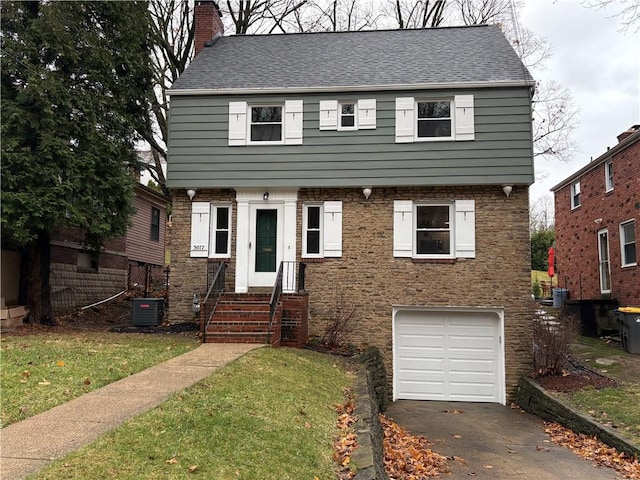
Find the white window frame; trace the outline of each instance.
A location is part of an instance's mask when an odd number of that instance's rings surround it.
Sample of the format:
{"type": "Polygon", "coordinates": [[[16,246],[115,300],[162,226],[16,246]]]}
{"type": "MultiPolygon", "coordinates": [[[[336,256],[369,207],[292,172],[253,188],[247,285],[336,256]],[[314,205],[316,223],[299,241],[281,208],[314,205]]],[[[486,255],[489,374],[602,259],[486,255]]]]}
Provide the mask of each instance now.
{"type": "Polygon", "coordinates": [[[414,111],[415,130],[414,141],[418,142],[441,141],[446,141],[455,140],[455,107],[454,100],[450,98],[443,98],[427,99],[421,98],[415,100],[414,111]],[[444,118],[435,117],[430,120],[444,120],[449,118],[451,135],[447,136],[433,137],[419,137],[419,130],[418,126],[420,121],[429,121],[430,118],[420,119],[418,115],[419,111],[419,103],[449,103],[449,111],[450,109],[449,117],[442,117],[444,118]]]}
{"type": "Polygon", "coordinates": [[[581,206],[581,191],[580,182],[579,180],[570,184],[570,192],[571,210],[575,209],[581,206]],[[575,201],[577,196],[577,202],[575,201]]]}
{"type": "Polygon", "coordinates": [[[303,204],[302,221],[302,258],[324,258],[324,244],[323,240],[324,232],[324,209],[322,203],[309,203],[303,204]],[[309,208],[319,208],[319,227],[317,230],[319,233],[319,252],[315,253],[309,253],[307,250],[307,233],[309,232],[308,223],[308,212],[309,208]]]}
{"type": "Polygon", "coordinates": [[[337,115],[338,113],[337,126],[337,131],[350,131],[358,130],[358,102],[354,100],[355,101],[339,101],[338,104],[337,115]],[[345,117],[353,117],[353,126],[342,126],[342,119],[345,117]],[[342,109],[343,105],[353,105],[353,114],[343,114],[342,109]]]}
{"type": "Polygon", "coordinates": [[[621,266],[624,267],[637,266],[637,238],[635,230],[635,219],[631,219],[620,223],[619,229],[620,235],[621,261],[621,266]],[[632,244],[634,245],[634,250],[636,257],[634,262],[628,262],[626,256],[625,251],[625,247],[632,244]],[[628,241],[626,236],[624,227],[630,224],[632,225],[632,229],[634,236],[633,242],[628,241]]]}
{"type": "Polygon", "coordinates": [[[611,293],[611,279],[610,262],[611,264],[610,252],[609,233],[607,229],[599,230],[597,239],[598,243],[599,267],[599,282],[601,293],[611,293]],[[606,238],[606,252],[603,251],[603,246],[602,239],[606,238]],[[608,289],[604,282],[605,277],[608,281],[608,289]]]}
{"type": "Polygon", "coordinates": [[[211,206],[210,222],[211,220],[209,253],[209,258],[231,258],[232,224],[232,204],[222,204],[212,203],[211,206]],[[227,231],[227,253],[216,253],[217,245],[217,233],[220,231],[227,231]],[[219,209],[228,209],[228,229],[219,229],[217,223],[217,214],[219,209]]]}
{"type": "Polygon", "coordinates": [[[283,103],[273,103],[269,104],[248,104],[247,109],[247,134],[246,141],[247,145],[281,145],[285,143],[285,107],[283,103]],[[273,125],[280,124],[280,140],[276,141],[255,141],[251,139],[252,127],[254,125],[266,125],[264,124],[273,125]],[[277,107],[281,109],[281,118],[280,122],[253,123],[252,118],[252,110],[255,108],[266,108],[264,107],[270,108],[277,107]]]}
{"type": "Polygon", "coordinates": [[[605,178],[605,192],[611,192],[614,188],[614,176],[613,161],[609,161],[605,162],[604,166],[605,178]]]}
{"type": "Polygon", "coordinates": [[[455,232],[455,213],[453,203],[449,202],[415,202],[413,206],[413,258],[455,258],[455,246],[454,242],[455,232]],[[436,228],[424,229],[424,231],[447,231],[449,234],[449,254],[431,254],[433,253],[422,254],[418,253],[418,243],[417,239],[418,231],[417,223],[418,219],[418,207],[448,207],[449,217],[448,224],[448,228],[436,228]]]}
{"type": "Polygon", "coordinates": [[[321,100],[319,103],[319,130],[336,131],[354,131],[372,129],[376,129],[376,99],[360,99],[356,100],[345,100],[341,101],[335,100],[321,100]],[[341,127],[342,110],[341,106],[345,104],[354,104],[354,127],[341,127]]]}

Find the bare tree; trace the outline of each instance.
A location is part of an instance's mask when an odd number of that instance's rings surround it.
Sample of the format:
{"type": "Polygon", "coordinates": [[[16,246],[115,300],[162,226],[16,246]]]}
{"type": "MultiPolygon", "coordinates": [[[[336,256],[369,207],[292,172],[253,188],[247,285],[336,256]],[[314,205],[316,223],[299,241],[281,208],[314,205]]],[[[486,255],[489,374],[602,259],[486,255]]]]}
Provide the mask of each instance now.
{"type": "Polygon", "coordinates": [[[284,33],[288,31],[290,26],[289,17],[293,16],[296,12],[307,4],[309,0],[227,0],[225,5],[221,5],[226,30],[239,35],[251,33],[271,33],[278,31],[284,33]]]}
{"type": "Polygon", "coordinates": [[[605,9],[610,7],[614,8],[618,6],[617,12],[612,15],[618,17],[622,25],[622,30],[625,31],[632,27],[634,24],[639,23],[635,28],[636,32],[640,30],[640,0],[583,0],[582,4],[590,8],[601,9],[605,9]]]}
{"type": "Polygon", "coordinates": [[[556,82],[552,81],[547,83],[539,83],[533,99],[533,126],[534,156],[544,156],[566,161],[577,151],[577,144],[572,140],[572,135],[578,125],[579,110],[575,106],[570,93],[567,88],[556,82]]]}
{"type": "Polygon", "coordinates": [[[530,232],[547,231],[554,231],[554,199],[549,195],[544,195],[532,204],[530,208],[530,232]]]}
{"type": "Polygon", "coordinates": [[[361,0],[334,0],[329,2],[311,1],[306,8],[296,11],[296,31],[355,31],[367,29],[375,29],[378,25],[379,20],[384,16],[375,3],[361,0]]]}
{"type": "Polygon", "coordinates": [[[477,25],[491,23],[497,23],[510,15],[510,0],[451,0],[452,6],[459,15],[465,25],[477,25]]]}
{"type": "Polygon", "coordinates": [[[448,0],[388,0],[388,10],[387,14],[395,20],[397,28],[403,29],[418,28],[437,27],[441,25],[444,19],[445,8],[448,0]]]}

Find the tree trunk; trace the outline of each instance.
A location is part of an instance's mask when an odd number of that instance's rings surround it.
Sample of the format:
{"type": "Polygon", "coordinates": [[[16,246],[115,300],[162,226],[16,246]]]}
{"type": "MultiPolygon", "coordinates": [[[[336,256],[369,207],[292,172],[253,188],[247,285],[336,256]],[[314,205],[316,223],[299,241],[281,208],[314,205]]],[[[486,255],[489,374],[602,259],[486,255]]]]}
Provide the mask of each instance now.
{"type": "Polygon", "coordinates": [[[29,250],[29,274],[28,303],[30,311],[29,318],[32,323],[40,323],[50,325],[54,325],[55,323],[51,306],[50,269],[50,236],[48,231],[40,230],[37,237],[32,243],[29,250]]]}

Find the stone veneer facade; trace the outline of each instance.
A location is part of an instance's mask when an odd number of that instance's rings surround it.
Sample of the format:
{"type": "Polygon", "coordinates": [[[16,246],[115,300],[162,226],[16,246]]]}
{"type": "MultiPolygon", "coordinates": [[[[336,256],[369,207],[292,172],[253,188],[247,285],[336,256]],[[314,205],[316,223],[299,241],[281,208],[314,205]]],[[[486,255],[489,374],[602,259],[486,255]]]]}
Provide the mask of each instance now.
{"type": "MultiPolygon", "coordinates": [[[[381,350],[388,373],[392,374],[392,305],[493,307],[504,309],[506,393],[508,398],[513,398],[519,376],[528,373],[531,367],[531,331],[532,311],[530,281],[530,257],[528,191],[527,187],[516,187],[507,199],[500,185],[471,187],[440,187],[374,188],[370,198],[365,201],[361,189],[299,189],[298,194],[297,259],[306,263],[306,291],[309,295],[309,327],[312,335],[319,335],[342,295],[345,305],[355,307],[354,327],[349,339],[357,347],[377,346],[381,350]],[[476,258],[434,261],[393,257],[393,200],[439,200],[443,199],[473,199],[476,203],[476,258]],[[343,206],[342,258],[300,259],[302,206],[304,202],[342,200],[343,206]]],[[[173,322],[187,321],[193,318],[191,306],[193,293],[205,294],[207,258],[189,258],[191,205],[184,191],[175,190],[173,207],[171,285],[169,293],[171,308],[169,320],[173,322]]],[[[197,201],[218,201],[234,203],[235,190],[199,190],[197,201]]],[[[233,210],[232,253],[226,279],[227,290],[233,290],[235,262],[235,204],[233,210]]]]}

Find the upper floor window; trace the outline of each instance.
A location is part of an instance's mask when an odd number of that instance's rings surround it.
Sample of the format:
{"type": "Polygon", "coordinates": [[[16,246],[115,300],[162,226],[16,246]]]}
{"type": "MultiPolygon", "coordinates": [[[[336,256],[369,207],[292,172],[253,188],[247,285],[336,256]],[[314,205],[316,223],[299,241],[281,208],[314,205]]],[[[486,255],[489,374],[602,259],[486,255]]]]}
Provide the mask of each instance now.
{"type": "Polygon", "coordinates": [[[417,138],[448,139],[452,137],[452,128],[451,101],[436,101],[420,102],[417,102],[417,138]]]}
{"type": "Polygon", "coordinates": [[[356,116],[357,116],[357,103],[339,103],[339,130],[353,130],[357,128],[356,116]]]}
{"type": "Polygon", "coordinates": [[[376,128],[376,99],[359,99],[356,101],[321,100],[319,103],[319,130],[363,130],[376,128]]]}
{"type": "Polygon", "coordinates": [[[283,104],[261,105],[250,105],[246,102],[229,102],[229,124],[228,145],[233,146],[256,145],[284,145],[302,144],[303,136],[303,100],[285,100],[283,104]]]}
{"type": "Polygon", "coordinates": [[[573,183],[572,183],[570,188],[571,200],[571,208],[573,209],[581,205],[580,200],[580,182],[578,181],[573,183]]]}
{"type": "Polygon", "coordinates": [[[467,141],[475,139],[474,112],[474,95],[456,95],[451,99],[435,99],[407,97],[396,97],[396,112],[395,137],[396,143],[406,143],[418,141],[467,141]]]}
{"type": "Polygon", "coordinates": [[[409,200],[395,200],[394,206],[393,257],[434,258],[475,258],[475,200],[457,200],[453,202],[439,203],[415,203],[409,200]]]}
{"type": "Polygon", "coordinates": [[[614,186],[614,179],[613,162],[609,161],[605,163],[605,191],[609,191],[613,190],[614,186]]]}
{"type": "Polygon", "coordinates": [[[282,106],[251,106],[250,137],[250,142],[282,142],[282,106]]]}
{"type": "Polygon", "coordinates": [[[150,236],[150,240],[155,241],[159,241],[160,237],[160,210],[155,207],[151,207],[151,219],[150,236]]]}
{"type": "Polygon", "coordinates": [[[635,227],[635,220],[631,220],[620,224],[620,236],[621,248],[622,266],[631,266],[637,264],[636,246],[635,227]]]}

